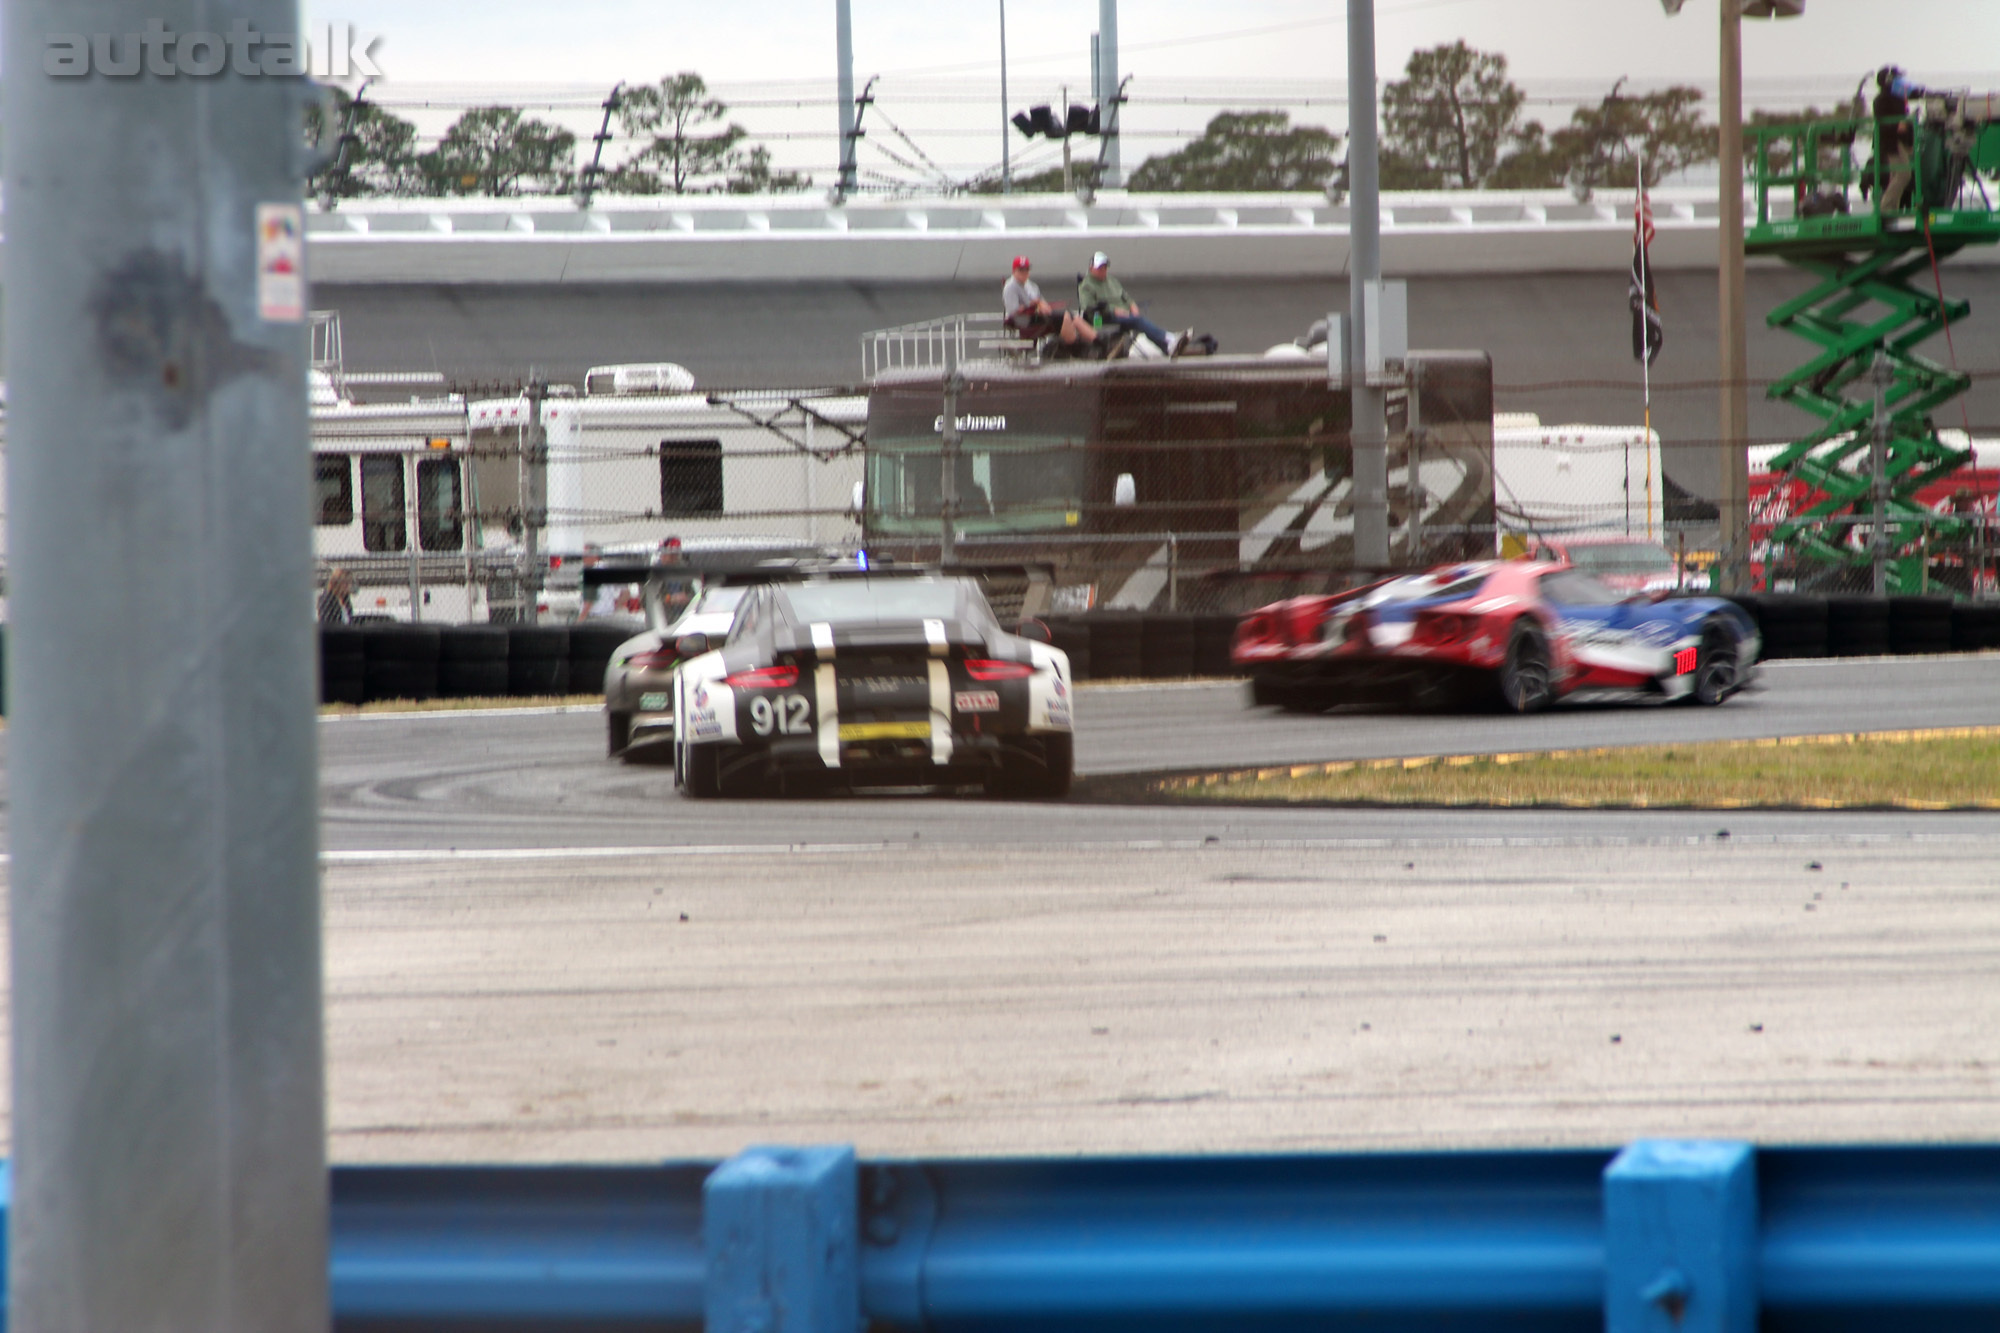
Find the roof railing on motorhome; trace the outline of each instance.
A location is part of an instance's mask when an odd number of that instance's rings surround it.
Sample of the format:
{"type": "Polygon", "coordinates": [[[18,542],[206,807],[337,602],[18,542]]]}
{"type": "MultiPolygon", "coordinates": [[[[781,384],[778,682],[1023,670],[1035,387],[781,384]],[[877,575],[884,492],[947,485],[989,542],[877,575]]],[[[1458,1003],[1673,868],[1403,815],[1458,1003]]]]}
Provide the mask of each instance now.
{"type": "Polygon", "coordinates": [[[888,371],[941,369],[965,361],[969,347],[973,354],[1017,352],[1024,355],[1033,354],[1035,343],[1017,336],[998,312],[963,313],[862,334],[864,380],[869,381],[888,371]]]}

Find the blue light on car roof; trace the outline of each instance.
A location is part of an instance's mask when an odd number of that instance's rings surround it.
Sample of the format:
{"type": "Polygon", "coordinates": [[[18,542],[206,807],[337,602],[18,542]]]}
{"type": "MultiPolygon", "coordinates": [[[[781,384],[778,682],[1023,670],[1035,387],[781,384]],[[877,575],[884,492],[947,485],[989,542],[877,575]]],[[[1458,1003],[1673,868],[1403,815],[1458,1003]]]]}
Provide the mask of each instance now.
{"type": "Polygon", "coordinates": [[[858,550],[856,558],[857,562],[857,568],[864,571],[868,569],[868,557],[865,550],[858,550]]]}

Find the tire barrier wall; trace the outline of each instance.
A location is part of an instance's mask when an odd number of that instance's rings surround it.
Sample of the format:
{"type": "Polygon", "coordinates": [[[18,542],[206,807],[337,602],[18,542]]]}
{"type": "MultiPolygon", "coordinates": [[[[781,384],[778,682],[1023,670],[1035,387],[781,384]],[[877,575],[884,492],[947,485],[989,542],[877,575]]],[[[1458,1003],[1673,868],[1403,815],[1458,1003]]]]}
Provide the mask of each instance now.
{"type": "Polygon", "coordinates": [[[1745,594],[1730,598],[1757,620],[1764,642],[1764,659],[1839,657],[1975,652],[2000,648],[2000,603],[1967,603],[1940,596],[1811,596],[1791,594],[1745,594]]]}
{"type": "MultiPolygon", "coordinates": [[[[391,699],[529,697],[598,691],[610,656],[635,630],[613,625],[505,626],[477,624],[445,627],[398,625],[325,626],[320,629],[321,701],[354,704],[391,699]]],[[[1758,621],[1766,660],[2000,650],[2000,603],[1958,603],[1941,596],[1874,597],[1747,594],[1732,598],[1758,621]]],[[[1229,660],[1237,618],[1230,614],[1105,612],[1042,615],[1053,645],[1068,654],[1075,680],[1152,680],[1225,677],[1242,674],[1229,660]]]]}

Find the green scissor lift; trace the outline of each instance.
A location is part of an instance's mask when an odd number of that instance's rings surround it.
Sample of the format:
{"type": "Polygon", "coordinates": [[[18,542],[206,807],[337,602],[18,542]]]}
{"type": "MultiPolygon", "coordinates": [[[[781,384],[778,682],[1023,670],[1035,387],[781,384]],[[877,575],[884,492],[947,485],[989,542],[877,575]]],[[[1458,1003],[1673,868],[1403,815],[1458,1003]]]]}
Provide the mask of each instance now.
{"type": "Polygon", "coordinates": [[[1815,278],[1809,291],[1773,310],[1766,321],[1812,342],[1816,355],[1766,391],[1818,418],[1818,428],[1781,450],[1771,462],[1774,488],[1789,478],[1810,487],[1814,502],[1771,527],[1767,574],[1788,571],[1802,587],[1853,587],[1871,568],[1875,504],[1873,453],[1877,352],[1883,355],[1888,426],[1883,507],[1889,593],[1914,593],[1930,586],[1930,556],[1972,544],[1974,518],[1940,518],[1917,500],[1919,490],[1965,466],[1971,453],[1944,445],[1934,425],[1934,410],[1969,388],[1970,377],[1917,353],[1917,346],[1968,316],[1969,304],[1941,296],[1934,266],[1965,246],[2000,243],[2000,214],[1979,177],[2000,174],[2000,98],[1925,97],[1910,121],[1832,120],[1748,131],[1757,215],[1745,238],[1746,253],[1777,256],[1815,278]],[[1892,149],[1899,132],[1913,132],[1914,148],[1899,155],[1892,149]],[[1884,190],[1907,197],[1885,210],[1884,190]]]}

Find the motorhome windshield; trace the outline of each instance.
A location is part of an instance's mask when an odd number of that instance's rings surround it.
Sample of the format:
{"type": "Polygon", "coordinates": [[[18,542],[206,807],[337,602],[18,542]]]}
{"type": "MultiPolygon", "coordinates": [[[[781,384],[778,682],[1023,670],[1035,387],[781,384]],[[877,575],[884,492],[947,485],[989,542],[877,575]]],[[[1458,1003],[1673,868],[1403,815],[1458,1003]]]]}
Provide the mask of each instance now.
{"type": "MultiPolygon", "coordinates": [[[[955,517],[962,532],[1027,532],[1075,527],[1081,507],[1085,472],[1083,450],[1056,438],[1012,436],[1004,441],[967,438],[957,457],[955,517]]],[[[871,455],[867,491],[871,529],[887,533],[914,534],[934,531],[943,511],[943,460],[935,439],[902,444],[886,441],[871,455]]]]}

